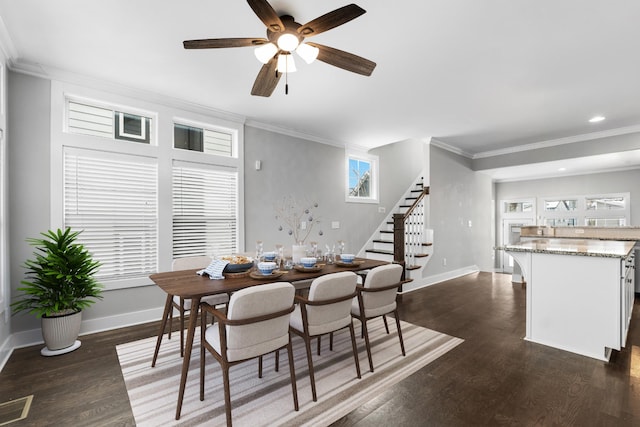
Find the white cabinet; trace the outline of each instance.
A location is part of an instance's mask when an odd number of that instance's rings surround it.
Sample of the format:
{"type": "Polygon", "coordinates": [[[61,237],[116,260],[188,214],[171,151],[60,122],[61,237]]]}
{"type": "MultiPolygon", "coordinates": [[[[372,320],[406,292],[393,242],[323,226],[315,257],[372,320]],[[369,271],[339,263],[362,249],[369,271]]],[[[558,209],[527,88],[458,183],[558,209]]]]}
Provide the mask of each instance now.
{"type": "Polygon", "coordinates": [[[615,254],[612,248],[604,247],[595,252],[591,249],[571,246],[564,242],[549,241],[545,242],[522,243],[519,247],[504,248],[522,266],[527,288],[526,340],[538,343],[602,360],[608,361],[612,349],[619,350],[625,345],[634,302],[634,278],[635,260],[632,250],[625,247],[620,255],[615,254]]]}

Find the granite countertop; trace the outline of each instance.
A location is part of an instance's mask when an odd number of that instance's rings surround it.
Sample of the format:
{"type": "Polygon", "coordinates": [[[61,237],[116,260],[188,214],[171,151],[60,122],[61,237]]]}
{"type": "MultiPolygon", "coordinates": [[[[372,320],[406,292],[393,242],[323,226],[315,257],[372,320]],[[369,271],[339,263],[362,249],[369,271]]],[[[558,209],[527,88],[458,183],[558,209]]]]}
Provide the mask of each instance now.
{"type": "Polygon", "coordinates": [[[640,226],[603,227],[593,226],[553,227],[541,226],[521,226],[521,237],[548,238],[561,238],[584,239],[616,240],[619,241],[640,241],[640,226]]]}
{"type": "Polygon", "coordinates": [[[543,238],[526,241],[520,241],[516,243],[499,247],[495,249],[517,252],[526,252],[552,254],[586,256],[603,257],[624,258],[628,256],[634,248],[635,242],[625,241],[602,240],[582,239],[554,238],[543,238]]]}

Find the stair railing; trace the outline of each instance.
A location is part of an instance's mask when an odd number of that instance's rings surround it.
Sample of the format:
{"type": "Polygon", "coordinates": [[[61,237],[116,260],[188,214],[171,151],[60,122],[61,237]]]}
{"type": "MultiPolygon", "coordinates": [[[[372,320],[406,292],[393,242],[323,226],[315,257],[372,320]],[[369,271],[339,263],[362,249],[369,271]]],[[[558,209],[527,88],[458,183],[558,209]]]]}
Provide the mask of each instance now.
{"type": "Polygon", "coordinates": [[[425,196],[429,194],[429,187],[424,187],[423,190],[406,212],[393,214],[394,252],[394,262],[411,266],[415,265],[415,257],[422,248],[424,230],[425,206],[424,202],[425,196]]]}

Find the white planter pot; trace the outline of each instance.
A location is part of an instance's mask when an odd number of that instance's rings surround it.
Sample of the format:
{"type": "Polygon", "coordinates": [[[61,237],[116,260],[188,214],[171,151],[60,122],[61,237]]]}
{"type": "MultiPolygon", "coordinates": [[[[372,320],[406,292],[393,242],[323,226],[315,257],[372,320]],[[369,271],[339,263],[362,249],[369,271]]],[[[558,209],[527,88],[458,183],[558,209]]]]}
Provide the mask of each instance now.
{"type": "Polygon", "coordinates": [[[46,317],[41,317],[42,333],[47,349],[51,351],[55,351],[65,349],[74,346],[76,339],[79,335],[82,317],[82,311],[58,316],[46,317]]]}

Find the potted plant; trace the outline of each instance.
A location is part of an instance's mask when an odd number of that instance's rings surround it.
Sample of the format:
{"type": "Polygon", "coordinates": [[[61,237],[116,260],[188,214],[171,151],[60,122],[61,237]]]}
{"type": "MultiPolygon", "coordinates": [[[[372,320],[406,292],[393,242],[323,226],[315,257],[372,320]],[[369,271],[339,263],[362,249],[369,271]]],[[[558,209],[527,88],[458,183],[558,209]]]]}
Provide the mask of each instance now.
{"type": "Polygon", "coordinates": [[[11,304],[14,314],[20,312],[29,312],[41,317],[43,338],[47,346],[40,352],[44,355],[54,355],[66,353],[74,350],[81,345],[77,340],[80,330],[82,310],[101,298],[102,287],[96,280],[94,276],[100,265],[82,244],[77,243],[76,239],[80,232],[67,228],[63,231],[59,229],[55,231],[50,230],[41,234],[44,238],[29,238],[26,242],[35,247],[34,258],[25,261],[26,275],[25,280],[21,281],[22,287],[17,289],[23,293],[22,297],[11,304]]]}

